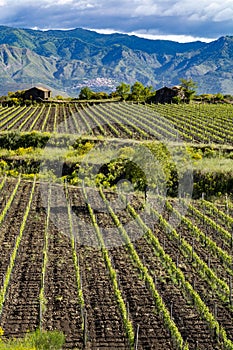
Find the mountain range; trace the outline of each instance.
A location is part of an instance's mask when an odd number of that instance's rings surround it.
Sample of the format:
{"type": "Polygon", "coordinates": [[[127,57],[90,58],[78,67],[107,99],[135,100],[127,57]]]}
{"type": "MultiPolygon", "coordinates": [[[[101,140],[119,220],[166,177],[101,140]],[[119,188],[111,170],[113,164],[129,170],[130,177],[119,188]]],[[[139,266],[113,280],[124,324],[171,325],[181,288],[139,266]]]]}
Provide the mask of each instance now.
{"type": "Polygon", "coordinates": [[[71,96],[77,96],[82,86],[89,86],[95,91],[102,91],[111,92],[121,82],[132,84],[137,80],[146,85],[152,85],[155,90],[165,85],[170,86],[179,84],[179,78],[190,79],[198,83],[198,93],[214,93],[233,94],[233,36],[225,36],[209,43],[199,41],[187,43],[181,43],[165,40],[151,40],[129,35],[117,33],[113,34],[100,34],[94,31],[78,28],[71,30],[52,30],[44,31],[0,26],[0,95],[4,95],[8,92],[27,88],[36,85],[44,85],[57,92],[64,92],[71,96]]]}

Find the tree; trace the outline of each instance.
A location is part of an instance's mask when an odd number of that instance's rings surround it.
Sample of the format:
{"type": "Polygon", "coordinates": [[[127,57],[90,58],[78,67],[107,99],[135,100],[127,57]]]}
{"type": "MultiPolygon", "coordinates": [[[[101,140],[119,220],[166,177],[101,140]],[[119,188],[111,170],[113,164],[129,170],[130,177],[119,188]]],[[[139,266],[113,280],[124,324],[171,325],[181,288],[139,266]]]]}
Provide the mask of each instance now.
{"type": "Polygon", "coordinates": [[[150,95],[151,97],[152,91],[152,86],[145,86],[140,82],[137,81],[132,85],[131,90],[131,94],[130,98],[133,100],[139,101],[143,101],[147,100],[150,95]]]}
{"type": "Polygon", "coordinates": [[[106,99],[108,98],[108,94],[105,92],[93,92],[91,98],[97,100],[106,99]]]}
{"type": "Polygon", "coordinates": [[[145,88],[143,84],[140,82],[137,81],[132,85],[131,90],[131,96],[132,100],[136,100],[137,101],[141,100],[144,95],[143,93],[145,88]]]}
{"type": "MultiPolygon", "coordinates": [[[[25,102],[25,96],[24,98],[25,91],[23,90],[19,90],[14,92],[9,91],[8,94],[8,100],[7,104],[8,106],[15,105],[24,104],[25,102]]],[[[33,103],[32,102],[32,100],[26,102],[29,104],[33,103]]]]}
{"type": "Polygon", "coordinates": [[[116,87],[116,92],[118,96],[120,96],[123,100],[127,99],[128,96],[130,92],[130,85],[122,82],[119,86],[116,87]]]}
{"type": "Polygon", "coordinates": [[[80,92],[79,95],[79,99],[82,100],[87,100],[91,99],[93,94],[92,90],[88,87],[83,87],[80,92]]]}
{"type": "Polygon", "coordinates": [[[193,97],[196,92],[197,87],[197,83],[195,82],[191,79],[186,80],[186,79],[181,78],[180,80],[182,89],[183,89],[184,94],[184,98],[185,102],[189,103],[190,101],[193,97]]]}
{"type": "Polygon", "coordinates": [[[219,93],[218,93],[214,95],[214,100],[218,102],[219,101],[225,100],[224,99],[224,98],[223,94],[219,93]]]}
{"type": "Polygon", "coordinates": [[[153,91],[153,87],[151,86],[146,86],[144,89],[143,93],[144,95],[144,99],[147,100],[152,96],[156,94],[156,93],[157,92],[153,91]]]}

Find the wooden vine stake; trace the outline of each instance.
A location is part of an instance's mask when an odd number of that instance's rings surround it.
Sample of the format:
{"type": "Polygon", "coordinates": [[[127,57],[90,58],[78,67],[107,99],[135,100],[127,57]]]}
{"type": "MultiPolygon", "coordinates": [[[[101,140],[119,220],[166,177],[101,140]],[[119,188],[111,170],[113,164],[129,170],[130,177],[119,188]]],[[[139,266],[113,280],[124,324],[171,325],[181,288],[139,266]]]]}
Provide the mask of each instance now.
{"type": "Polygon", "coordinates": [[[170,307],[170,317],[172,320],[173,316],[173,302],[171,302],[170,307]]]}
{"type": "Polygon", "coordinates": [[[228,200],[228,196],[226,193],[226,207],[227,215],[229,215],[229,209],[228,200]]]}
{"type": "Polygon", "coordinates": [[[192,242],[192,248],[191,261],[193,261],[194,249],[195,242],[193,237],[192,242]]]}
{"type": "Polygon", "coordinates": [[[83,336],[83,340],[84,348],[85,348],[87,341],[87,313],[85,309],[84,314],[84,325],[83,336]]]}
{"type": "Polygon", "coordinates": [[[208,227],[207,225],[205,232],[204,231],[205,235],[205,241],[204,244],[206,248],[207,240],[208,227]]]}
{"type": "Polygon", "coordinates": [[[139,334],[139,330],[140,326],[138,324],[137,327],[135,339],[135,350],[138,350],[138,344],[139,334]]]}
{"type": "Polygon", "coordinates": [[[211,262],[210,255],[208,255],[208,266],[210,269],[211,262]]]}
{"type": "Polygon", "coordinates": [[[217,304],[215,301],[214,306],[214,317],[217,318],[217,304]]]}
{"type": "Polygon", "coordinates": [[[39,322],[40,331],[42,331],[42,308],[40,303],[39,318],[40,316],[40,324],[39,322]]]}

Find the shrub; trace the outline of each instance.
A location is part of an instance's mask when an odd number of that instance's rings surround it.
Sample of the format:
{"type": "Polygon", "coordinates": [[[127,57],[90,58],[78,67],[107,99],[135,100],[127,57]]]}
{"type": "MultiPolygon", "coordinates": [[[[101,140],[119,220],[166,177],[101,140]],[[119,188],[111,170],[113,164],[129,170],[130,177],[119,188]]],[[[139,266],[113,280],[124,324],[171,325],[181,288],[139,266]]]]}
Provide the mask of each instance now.
{"type": "Polygon", "coordinates": [[[61,350],[63,345],[65,342],[65,337],[63,333],[58,331],[40,331],[39,329],[35,331],[26,335],[24,339],[19,339],[1,340],[0,336],[0,350],[56,350],[61,350]]]}
{"type": "MultiPolygon", "coordinates": [[[[6,170],[8,169],[8,165],[6,161],[4,160],[0,160],[0,169],[1,171],[6,170]]],[[[0,337],[1,335],[1,327],[0,329],[0,337]]]]}
{"type": "Polygon", "coordinates": [[[29,342],[38,350],[57,350],[62,349],[62,347],[65,341],[65,337],[63,333],[58,331],[52,331],[48,332],[44,331],[40,331],[39,329],[34,332],[28,336],[29,338],[29,342]]]}

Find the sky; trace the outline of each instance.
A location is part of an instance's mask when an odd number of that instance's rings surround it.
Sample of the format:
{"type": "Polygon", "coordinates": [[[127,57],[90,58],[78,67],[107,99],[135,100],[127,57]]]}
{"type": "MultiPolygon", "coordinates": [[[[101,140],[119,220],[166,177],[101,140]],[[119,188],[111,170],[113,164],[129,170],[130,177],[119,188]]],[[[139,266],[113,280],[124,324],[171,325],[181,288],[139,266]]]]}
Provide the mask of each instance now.
{"type": "Polygon", "coordinates": [[[215,1],[211,2],[207,0],[100,0],[41,0],[37,1],[33,0],[0,0],[0,25],[5,25],[20,28],[30,28],[43,30],[52,29],[71,29],[80,27],[97,31],[103,33],[107,33],[118,32],[132,34],[152,39],[165,39],[185,42],[198,40],[207,41],[211,41],[225,35],[232,35],[233,27],[233,0],[215,1]]]}

